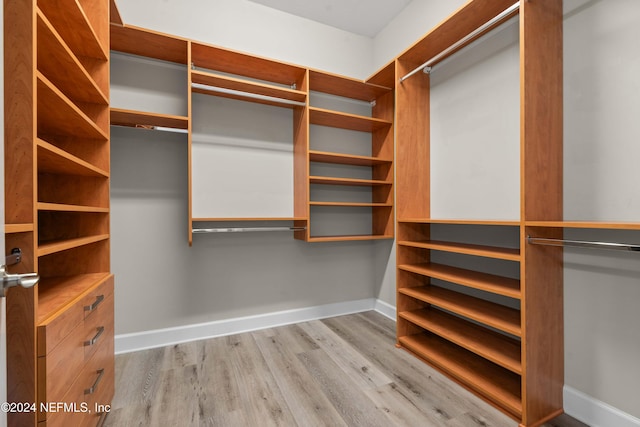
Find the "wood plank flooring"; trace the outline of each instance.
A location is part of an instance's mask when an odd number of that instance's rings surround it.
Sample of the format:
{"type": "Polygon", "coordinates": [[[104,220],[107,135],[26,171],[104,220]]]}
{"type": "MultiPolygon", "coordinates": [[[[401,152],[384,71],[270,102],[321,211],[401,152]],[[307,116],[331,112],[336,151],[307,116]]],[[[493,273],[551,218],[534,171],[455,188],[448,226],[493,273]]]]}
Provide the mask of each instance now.
{"type": "MultiPolygon", "coordinates": [[[[116,395],[104,426],[240,426],[288,426],[439,427],[516,427],[517,423],[404,351],[395,347],[395,323],[376,312],[361,313],[121,355],[116,357],[116,395]]],[[[544,427],[584,427],[586,425],[562,415],[544,427]]]]}

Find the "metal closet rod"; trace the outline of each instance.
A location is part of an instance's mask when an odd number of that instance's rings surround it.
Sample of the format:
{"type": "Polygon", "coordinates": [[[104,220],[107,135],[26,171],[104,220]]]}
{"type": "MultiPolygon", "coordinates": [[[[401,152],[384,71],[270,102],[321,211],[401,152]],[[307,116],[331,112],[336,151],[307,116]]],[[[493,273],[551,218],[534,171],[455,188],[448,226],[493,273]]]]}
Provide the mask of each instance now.
{"type": "Polygon", "coordinates": [[[623,251],[640,252],[640,245],[636,245],[623,243],[618,243],[591,241],[585,241],[561,239],[543,238],[527,236],[527,242],[531,244],[554,246],[559,246],[563,247],[567,246],[572,247],[582,247],[599,249],[623,251]]]}
{"type": "Polygon", "coordinates": [[[450,46],[433,57],[401,78],[399,79],[400,83],[422,70],[426,70],[430,71],[430,67],[441,59],[470,41],[485,31],[501,21],[518,9],[520,2],[517,2],[501,13],[452,45],[450,46]]]}
{"type": "Polygon", "coordinates": [[[214,86],[197,83],[193,83],[190,85],[194,88],[207,91],[232,95],[272,102],[283,104],[298,106],[306,106],[306,102],[295,101],[277,97],[257,94],[253,93],[230,89],[222,88],[214,86]]]}
{"type": "Polygon", "coordinates": [[[115,124],[111,124],[111,126],[115,126],[122,127],[139,129],[150,130],[155,130],[159,131],[179,133],[188,134],[188,130],[186,129],[169,127],[149,125],[133,125],[115,124]]]}
{"type": "Polygon", "coordinates": [[[218,227],[214,228],[195,228],[191,231],[196,234],[213,233],[245,232],[264,232],[287,231],[302,231],[306,230],[306,227],[218,227]]]}

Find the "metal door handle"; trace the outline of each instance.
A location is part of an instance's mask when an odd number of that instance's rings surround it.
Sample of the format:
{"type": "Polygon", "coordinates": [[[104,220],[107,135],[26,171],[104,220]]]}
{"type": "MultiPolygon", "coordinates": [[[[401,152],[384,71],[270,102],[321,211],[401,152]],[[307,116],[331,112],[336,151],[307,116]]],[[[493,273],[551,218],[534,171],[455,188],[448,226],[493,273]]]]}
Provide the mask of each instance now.
{"type": "Polygon", "coordinates": [[[34,286],[38,283],[39,279],[39,275],[36,273],[14,274],[7,273],[5,264],[0,267],[0,278],[2,281],[2,285],[0,288],[0,298],[5,296],[6,289],[16,286],[21,286],[24,288],[30,288],[34,286]]]}

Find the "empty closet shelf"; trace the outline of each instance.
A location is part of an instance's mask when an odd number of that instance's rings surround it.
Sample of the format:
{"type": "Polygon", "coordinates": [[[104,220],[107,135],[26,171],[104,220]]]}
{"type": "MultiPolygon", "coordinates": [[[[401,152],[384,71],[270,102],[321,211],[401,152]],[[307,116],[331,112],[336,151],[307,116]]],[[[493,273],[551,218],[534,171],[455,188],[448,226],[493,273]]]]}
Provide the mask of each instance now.
{"type": "Polygon", "coordinates": [[[517,299],[521,299],[520,284],[519,280],[491,274],[464,269],[441,264],[429,263],[419,263],[417,264],[406,264],[398,265],[399,269],[413,273],[446,281],[457,284],[517,299]]]}
{"type": "Polygon", "coordinates": [[[329,177],[317,176],[310,176],[310,183],[313,184],[334,185],[351,186],[361,186],[370,187],[377,186],[392,185],[392,181],[374,180],[359,179],[343,178],[329,177]]]}
{"type": "Polygon", "coordinates": [[[310,150],[309,153],[309,161],[312,162],[338,164],[356,166],[373,166],[385,164],[391,164],[393,160],[382,159],[375,157],[344,154],[338,153],[326,152],[310,150]]]}
{"type": "Polygon", "coordinates": [[[393,205],[389,203],[370,203],[348,202],[327,202],[314,201],[310,202],[310,206],[320,206],[343,207],[392,207],[393,205]]]}
{"type": "Polygon", "coordinates": [[[520,253],[519,249],[497,247],[491,246],[440,241],[399,241],[398,245],[419,248],[470,255],[514,261],[520,261],[520,253]]]}
{"type": "Polygon", "coordinates": [[[176,131],[188,129],[188,117],[184,116],[139,111],[116,108],[111,108],[110,113],[111,125],[143,128],[148,129],[154,129],[165,130],[166,127],[176,131]]]}

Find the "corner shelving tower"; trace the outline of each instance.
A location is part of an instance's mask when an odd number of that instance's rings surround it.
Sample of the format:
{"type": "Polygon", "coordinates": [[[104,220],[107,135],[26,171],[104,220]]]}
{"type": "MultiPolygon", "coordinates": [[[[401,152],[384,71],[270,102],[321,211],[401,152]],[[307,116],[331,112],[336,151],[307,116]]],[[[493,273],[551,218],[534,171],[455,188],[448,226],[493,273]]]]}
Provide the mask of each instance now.
{"type": "Polygon", "coordinates": [[[365,82],[310,69],[309,91],[346,99],[370,103],[371,115],[367,116],[323,108],[309,106],[309,125],[314,125],[370,134],[370,155],[344,154],[349,152],[349,147],[343,147],[341,153],[310,149],[313,142],[309,140],[308,163],[321,163],[359,169],[367,168],[370,173],[370,179],[360,179],[332,176],[309,175],[308,207],[310,217],[306,240],[311,242],[386,239],[393,238],[393,203],[394,199],[393,182],[393,143],[394,139],[393,126],[394,97],[393,78],[388,78],[393,69],[391,64],[365,82]],[[367,234],[352,234],[318,235],[314,234],[314,210],[320,207],[330,209],[366,208],[371,210],[371,231],[367,234]],[[311,199],[313,185],[341,186],[346,189],[356,187],[367,187],[371,189],[371,200],[367,202],[357,201],[323,201],[311,199]]]}
{"type": "MultiPolygon", "coordinates": [[[[526,221],[562,221],[562,10],[561,1],[520,2],[520,76],[521,216],[519,221],[431,219],[430,186],[430,83],[428,74],[420,73],[396,84],[397,172],[397,326],[398,346],[408,350],[520,422],[522,426],[538,426],[562,412],[562,390],[564,378],[562,276],[562,248],[526,245],[526,235],[561,236],[561,229],[527,226],[526,221]],[[436,263],[431,260],[442,253],[461,254],[519,264],[519,279],[436,263]],[[503,243],[475,244],[431,240],[435,227],[479,227],[489,234],[505,231],[518,239],[511,247],[503,243]]],[[[471,0],[397,58],[396,75],[403,77],[514,5],[512,0],[471,0]]]]}
{"type": "MultiPolygon", "coordinates": [[[[109,1],[46,1],[20,0],[5,3],[5,183],[5,225],[7,254],[14,248],[21,248],[23,255],[21,263],[9,268],[16,273],[37,271],[41,278],[38,285],[30,289],[10,289],[7,298],[7,338],[8,398],[10,402],[83,402],[109,404],[113,394],[113,278],[110,273],[109,186],[109,1]],[[90,345],[82,345],[89,338],[90,345]]],[[[79,415],[46,413],[39,411],[8,414],[10,425],[34,426],[38,423],[96,424],[104,413],[79,415]]]]}

